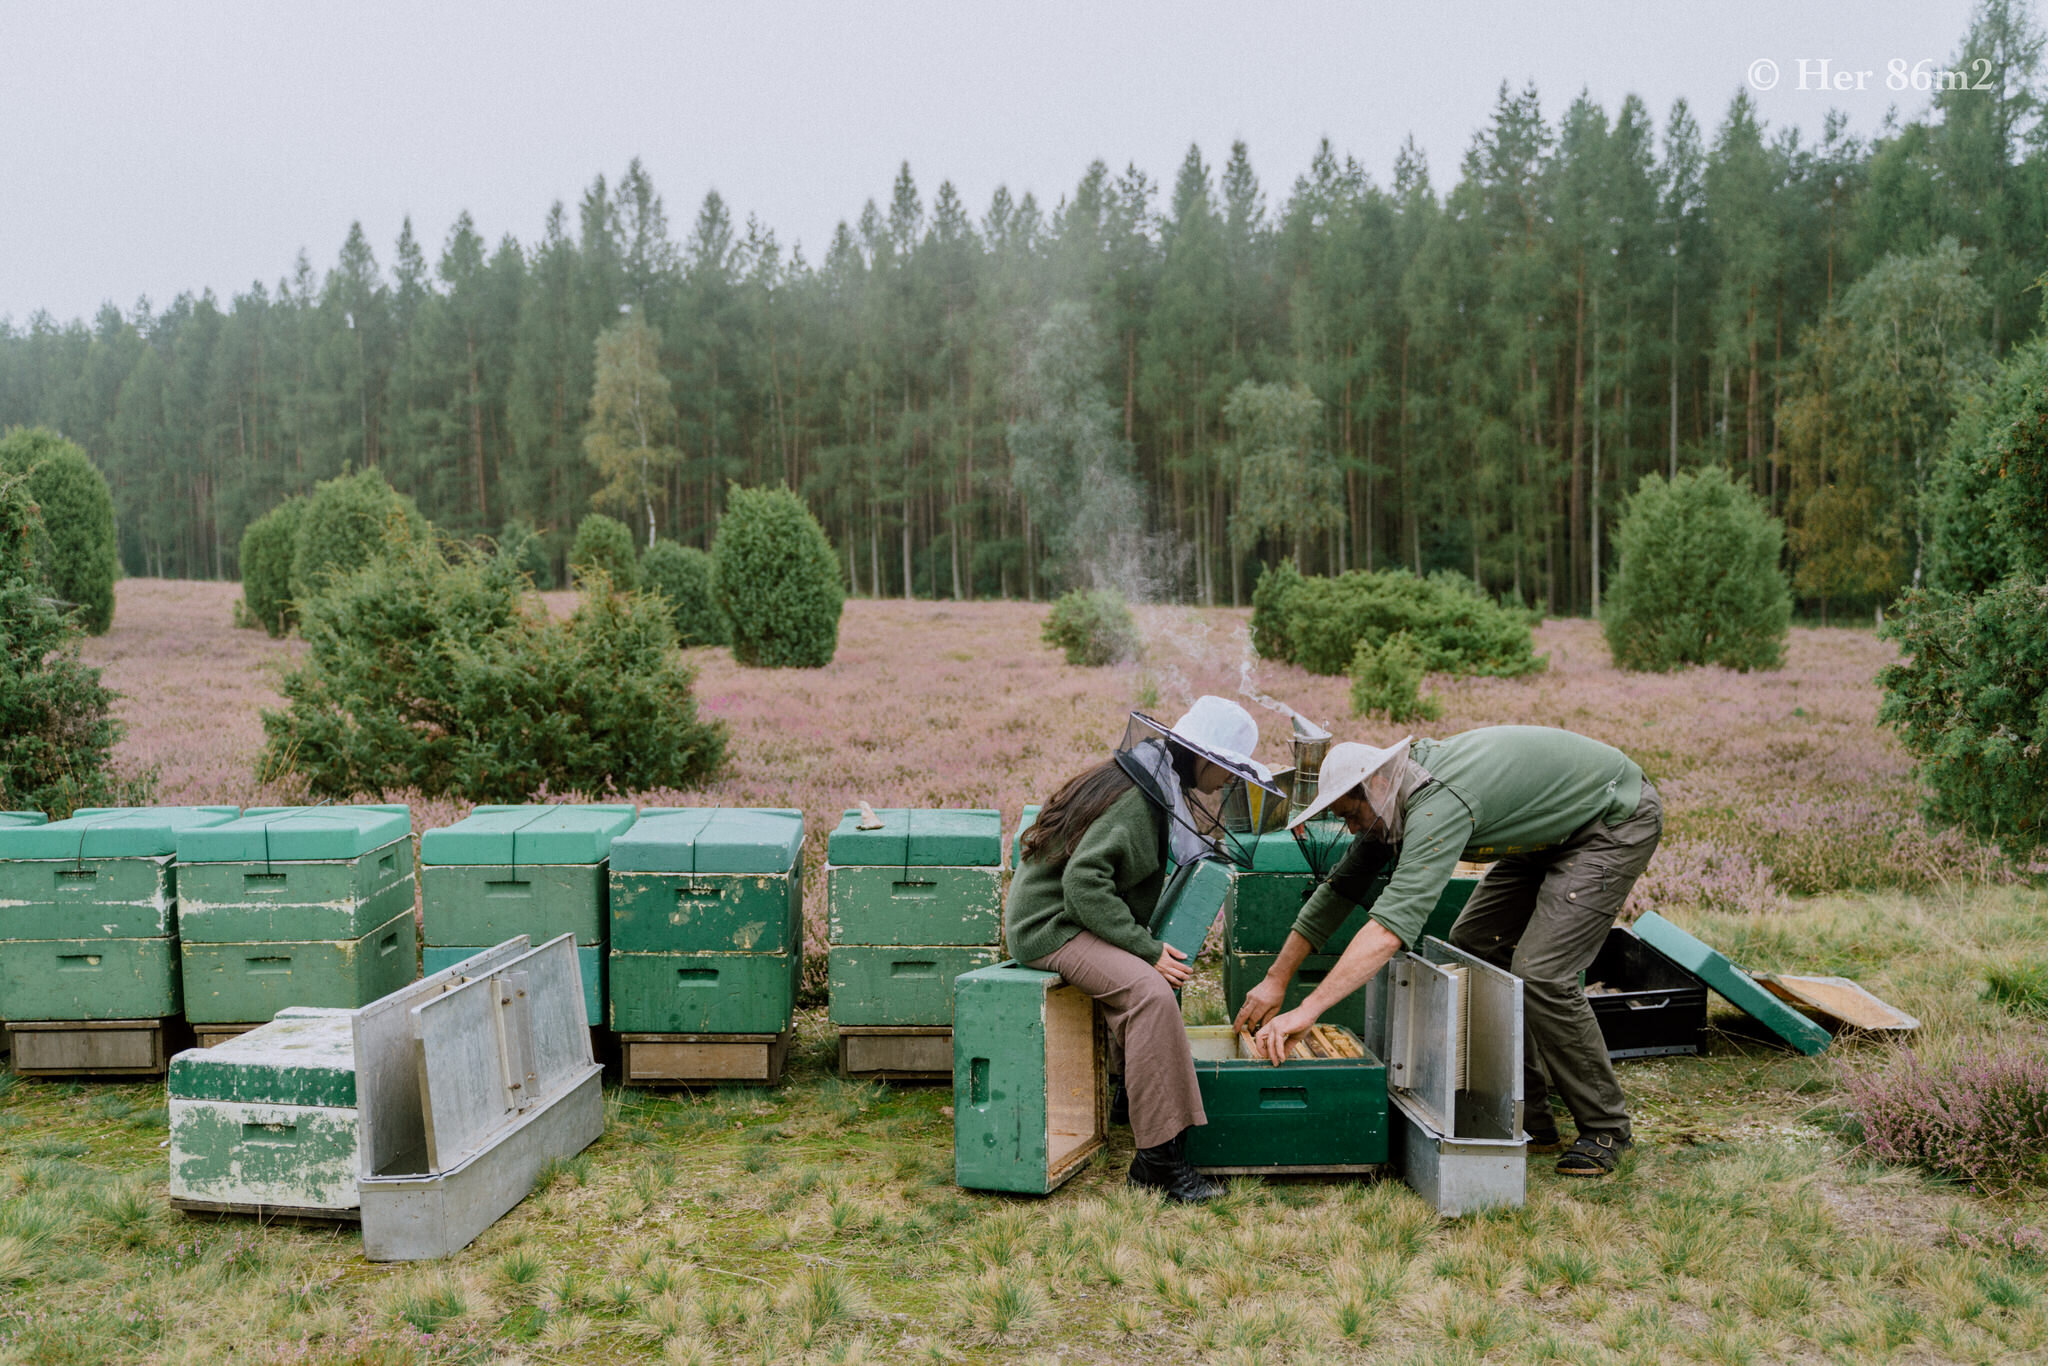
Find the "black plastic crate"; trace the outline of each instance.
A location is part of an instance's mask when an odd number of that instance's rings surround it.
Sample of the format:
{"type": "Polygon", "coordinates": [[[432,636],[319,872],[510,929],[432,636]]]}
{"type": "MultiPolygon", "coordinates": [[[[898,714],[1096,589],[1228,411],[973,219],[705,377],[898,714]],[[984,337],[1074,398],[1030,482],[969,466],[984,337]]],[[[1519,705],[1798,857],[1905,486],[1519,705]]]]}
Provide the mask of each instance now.
{"type": "Polygon", "coordinates": [[[1584,976],[1588,985],[1603,985],[1607,990],[1587,995],[1612,1060],[1699,1053],[1705,1024],[1708,989],[1700,979],[1655,951],[1627,928],[1616,926],[1584,976]]]}

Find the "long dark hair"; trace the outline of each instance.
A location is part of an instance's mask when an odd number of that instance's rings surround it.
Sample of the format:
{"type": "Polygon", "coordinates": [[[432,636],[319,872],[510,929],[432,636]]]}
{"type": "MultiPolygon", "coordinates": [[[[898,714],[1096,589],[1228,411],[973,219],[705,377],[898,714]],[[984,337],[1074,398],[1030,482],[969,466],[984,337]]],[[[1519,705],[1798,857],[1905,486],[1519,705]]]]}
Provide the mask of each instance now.
{"type": "Polygon", "coordinates": [[[1068,780],[1045,804],[1023,839],[1020,860],[1047,861],[1055,872],[1064,866],[1091,825],[1134,784],[1131,779],[1112,757],[1068,780]]]}

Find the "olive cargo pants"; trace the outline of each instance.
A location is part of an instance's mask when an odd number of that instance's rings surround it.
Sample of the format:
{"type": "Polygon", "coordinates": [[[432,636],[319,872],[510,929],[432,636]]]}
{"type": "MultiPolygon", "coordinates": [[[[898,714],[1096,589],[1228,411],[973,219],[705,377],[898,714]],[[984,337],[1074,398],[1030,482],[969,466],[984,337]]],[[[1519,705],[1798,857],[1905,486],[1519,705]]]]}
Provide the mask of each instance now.
{"type": "Polygon", "coordinates": [[[1645,779],[1634,815],[1613,825],[1596,818],[1558,846],[1501,859],[1485,875],[1449,934],[1452,944],[1514,974],[1524,982],[1524,1124],[1549,1125],[1548,1096],[1554,1086],[1581,1131],[1630,1132],[1626,1104],[1595,1017],[1578,978],[1602,948],[1631,889],[1658,845],[1662,828],[1661,802],[1653,786],[1645,779]]]}

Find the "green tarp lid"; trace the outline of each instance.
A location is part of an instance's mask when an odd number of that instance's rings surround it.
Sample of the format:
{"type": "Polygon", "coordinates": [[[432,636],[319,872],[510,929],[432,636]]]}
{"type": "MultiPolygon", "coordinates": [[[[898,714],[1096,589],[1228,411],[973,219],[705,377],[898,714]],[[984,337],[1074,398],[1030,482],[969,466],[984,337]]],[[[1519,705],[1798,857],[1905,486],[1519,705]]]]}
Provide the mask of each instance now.
{"type": "Polygon", "coordinates": [[[291,1006],[279,1012],[273,1021],[210,1048],[185,1050],[172,1057],[168,1071],[167,1094],[174,1099],[283,1104],[348,1108],[356,1105],[356,1093],[352,1010],[291,1006]]]}
{"type": "Polygon", "coordinates": [[[34,859],[160,857],[174,854],[181,831],[219,825],[236,818],[241,809],[231,806],[169,806],[125,808],[81,808],[65,821],[16,826],[0,823],[0,859],[34,859]]]}
{"type": "Polygon", "coordinates": [[[630,804],[480,806],[456,824],[424,832],[420,844],[421,863],[436,865],[515,865],[595,864],[606,859],[611,841],[634,824],[638,808],[630,804]]]}
{"type": "Polygon", "coordinates": [[[632,828],[612,840],[609,863],[614,872],[778,874],[788,872],[797,861],[803,838],[803,818],[800,810],[773,808],[671,808],[644,810],[632,828]]]}
{"type": "Polygon", "coordinates": [[[180,831],[176,851],[181,862],[239,862],[324,861],[353,859],[411,834],[410,811],[404,804],[250,808],[237,819],[214,826],[180,831]]]}
{"type": "Polygon", "coordinates": [[[829,836],[827,862],[843,866],[997,866],[1001,860],[1001,812],[988,809],[887,809],[874,812],[883,823],[881,829],[859,830],[860,811],[846,810],[841,823],[829,836]]]}
{"type": "Polygon", "coordinates": [[[1772,995],[1748,974],[1710,946],[1654,912],[1645,912],[1632,926],[1638,938],[1664,957],[1700,978],[1723,997],[1803,1054],[1817,1054],[1828,1047],[1832,1038],[1826,1029],[1772,995]]]}

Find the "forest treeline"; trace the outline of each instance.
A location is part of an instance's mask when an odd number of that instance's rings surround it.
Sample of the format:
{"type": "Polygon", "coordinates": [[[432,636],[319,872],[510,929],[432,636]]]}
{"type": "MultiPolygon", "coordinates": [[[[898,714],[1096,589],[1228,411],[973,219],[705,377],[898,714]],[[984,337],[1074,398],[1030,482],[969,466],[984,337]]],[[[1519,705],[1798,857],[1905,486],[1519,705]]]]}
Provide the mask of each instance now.
{"type": "Polygon", "coordinates": [[[241,530],[279,501],[347,468],[374,467],[447,532],[494,535],[515,520],[539,527],[559,560],[593,498],[618,485],[587,454],[601,335],[642,324],[660,380],[641,486],[615,508],[636,530],[706,546],[730,485],[790,484],[829,531],[854,593],[951,597],[1041,594],[1100,572],[1086,554],[1108,519],[1167,547],[1153,585],[1188,600],[1245,603],[1262,564],[1292,554],[1310,573],[1393,566],[1461,570],[1490,590],[1566,613],[1595,609],[1620,502],[1644,473],[1723,464],[1786,520],[1796,587],[1805,600],[1883,601],[1919,572],[1924,490],[1944,425],[2000,354],[2035,331],[2048,255],[2048,139],[2041,134],[2040,35],[2025,4],[1986,0],[1949,64],[1968,84],[1899,95],[1923,113],[1860,139],[1831,115],[1818,135],[1767,126],[1744,90],[1713,120],[1678,102],[1659,118],[1632,96],[1610,110],[1584,94],[1547,113],[1536,89],[1507,86],[1450,178],[1407,144],[1384,185],[1326,142],[1283,194],[1263,184],[1243,143],[1215,163],[1194,147],[1167,180],[1096,162],[1053,204],[1001,188],[977,211],[946,181],[927,193],[909,167],[812,255],[710,194],[682,225],[639,162],[548,213],[539,241],[491,240],[463,213],[436,247],[407,225],[385,251],[352,228],[337,260],[219,300],[210,291],[63,324],[44,313],[0,325],[0,425],[45,424],[83,445],[111,482],[128,573],[232,578],[241,530]]]}

